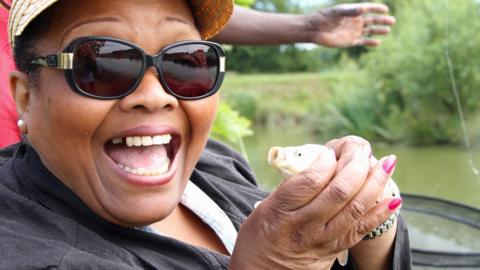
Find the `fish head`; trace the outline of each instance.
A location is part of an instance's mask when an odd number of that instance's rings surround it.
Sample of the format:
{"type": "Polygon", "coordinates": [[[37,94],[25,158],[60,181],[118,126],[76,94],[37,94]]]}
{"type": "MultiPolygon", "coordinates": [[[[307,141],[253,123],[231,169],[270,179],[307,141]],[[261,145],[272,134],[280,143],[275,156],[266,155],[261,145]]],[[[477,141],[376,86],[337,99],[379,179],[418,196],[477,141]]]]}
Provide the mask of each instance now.
{"type": "Polygon", "coordinates": [[[313,144],[306,144],[301,146],[279,147],[278,146],[270,148],[268,155],[268,163],[278,169],[284,177],[289,177],[302,171],[309,167],[317,157],[323,153],[326,153],[330,151],[327,147],[321,145],[313,144]]]}

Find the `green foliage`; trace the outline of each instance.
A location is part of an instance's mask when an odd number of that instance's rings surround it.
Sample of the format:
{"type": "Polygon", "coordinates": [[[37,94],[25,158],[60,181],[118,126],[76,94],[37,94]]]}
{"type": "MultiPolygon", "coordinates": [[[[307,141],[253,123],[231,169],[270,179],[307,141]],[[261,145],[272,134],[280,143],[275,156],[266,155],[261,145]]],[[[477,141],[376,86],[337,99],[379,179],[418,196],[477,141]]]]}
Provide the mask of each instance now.
{"type": "Polygon", "coordinates": [[[235,4],[240,6],[247,7],[251,7],[255,2],[255,0],[235,0],[235,4]]]}
{"type": "Polygon", "coordinates": [[[301,9],[299,5],[295,1],[287,0],[256,0],[254,5],[254,9],[272,12],[283,13],[300,13],[301,9]]]}
{"type": "Polygon", "coordinates": [[[221,102],[219,108],[217,115],[211,131],[211,137],[229,143],[233,146],[238,148],[246,158],[247,154],[243,144],[243,139],[245,136],[249,136],[253,134],[253,132],[250,128],[251,122],[236,111],[231,108],[227,103],[221,102]]]}
{"type": "Polygon", "coordinates": [[[234,108],[243,116],[251,120],[253,120],[256,118],[258,101],[258,97],[251,92],[248,92],[239,90],[237,91],[232,91],[230,97],[229,102],[232,106],[234,108]]]}
{"type": "Polygon", "coordinates": [[[473,115],[480,107],[480,79],[478,75],[480,70],[476,56],[480,55],[480,35],[475,34],[480,31],[480,20],[471,19],[478,17],[478,5],[475,0],[452,1],[427,0],[397,2],[397,24],[392,35],[378,48],[362,56],[358,66],[340,72],[338,76],[347,76],[347,82],[332,81],[332,89],[333,99],[330,105],[320,113],[329,120],[322,129],[339,130],[346,132],[357,130],[359,134],[371,139],[402,141],[419,144],[446,143],[460,143],[463,137],[446,58],[446,50],[452,59],[454,76],[456,80],[464,111],[468,115],[473,115]]]}
{"type": "Polygon", "coordinates": [[[316,100],[316,106],[312,107],[306,119],[307,126],[323,134],[327,133],[336,136],[342,136],[350,134],[355,134],[367,138],[373,138],[385,135],[390,139],[390,135],[379,125],[375,123],[379,115],[377,108],[371,106],[377,102],[374,95],[355,95],[357,89],[365,89],[369,82],[363,71],[351,60],[344,58],[342,72],[336,72],[324,77],[334,88],[329,98],[324,100],[316,100]]]}
{"type": "Polygon", "coordinates": [[[234,46],[228,53],[228,66],[230,70],[242,73],[272,73],[277,72],[281,73],[288,72],[303,72],[317,70],[319,65],[318,61],[312,61],[309,51],[299,49],[296,45],[284,45],[282,46],[234,46]]]}

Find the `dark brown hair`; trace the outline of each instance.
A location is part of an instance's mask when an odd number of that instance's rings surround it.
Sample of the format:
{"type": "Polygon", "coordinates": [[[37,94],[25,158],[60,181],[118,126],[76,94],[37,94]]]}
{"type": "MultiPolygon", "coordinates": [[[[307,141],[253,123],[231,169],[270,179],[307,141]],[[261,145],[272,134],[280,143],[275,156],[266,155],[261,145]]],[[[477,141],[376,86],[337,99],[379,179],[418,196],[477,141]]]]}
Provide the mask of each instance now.
{"type": "Polygon", "coordinates": [[[34,58],[39,57],[37,46],[39,42],[47,32],[51,25],[51,21],[48,10],[42,13],[33,20],[26,28],[21,35],[16,37],[13,51],[15,63],[18,69],[23,72],[28,73],[31,80],[35,80],[35,71],[38,70],[38,66],[30,65],[30,61],[34,58]]]}

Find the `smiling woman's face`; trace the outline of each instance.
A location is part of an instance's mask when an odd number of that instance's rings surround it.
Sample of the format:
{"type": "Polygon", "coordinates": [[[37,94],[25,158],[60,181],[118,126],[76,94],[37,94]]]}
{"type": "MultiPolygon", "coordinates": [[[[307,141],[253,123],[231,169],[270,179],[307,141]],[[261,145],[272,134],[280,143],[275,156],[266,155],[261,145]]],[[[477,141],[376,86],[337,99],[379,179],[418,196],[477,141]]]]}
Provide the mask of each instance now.
{"type": "MultiPolygon", "coordinates": [[[[176,206],[192,171],[206,143],[209,131],[215,115],[218,100],[217,95],[195,101],[180,101],[164,91],[153,68],[147,70],[138,88],[131,94],[121,99],[104,101],[78,95],[69,88],[62,71],[48,68],[40,68],[39,80],[30,92],[27,111],[22,115],[29,129],[28,137],[47,168],[80,197],[92,210],[109,221],[126,226],[138,226],[152,223],[166,217],[176,206]],[[143,136],[145,141],[166,139],[167,144],[135,147],[126,147],[126,140],[138,140],[143,136]],[[123,143],[114,144],[120,137],[123,143]]],[[[53,8],[53,24],[37,47],[41,55],[58,53],[75,38],[87,36],[107,36],[125,40],[136,44],[149,54],[156,54],[164,47],[177,41],[201,39],[186,1],[150,0],[135,1],[123,0],[89,0],[85,1],[61,1],[53,8]]]]}

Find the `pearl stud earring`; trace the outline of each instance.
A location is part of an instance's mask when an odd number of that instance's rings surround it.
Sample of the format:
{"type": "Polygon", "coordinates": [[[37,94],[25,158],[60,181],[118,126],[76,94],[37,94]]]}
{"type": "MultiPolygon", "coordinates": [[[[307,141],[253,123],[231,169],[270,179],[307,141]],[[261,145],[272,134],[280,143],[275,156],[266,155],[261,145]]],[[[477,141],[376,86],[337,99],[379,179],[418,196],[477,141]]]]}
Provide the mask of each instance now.
{"type": "Polygon", "coordinates": [[[25,122],[23,119],[19,119],[17,122],[17,126],[18,126],[22,134],[23,132],[24,134],[27,133],[28,130],[25,122]]]}

